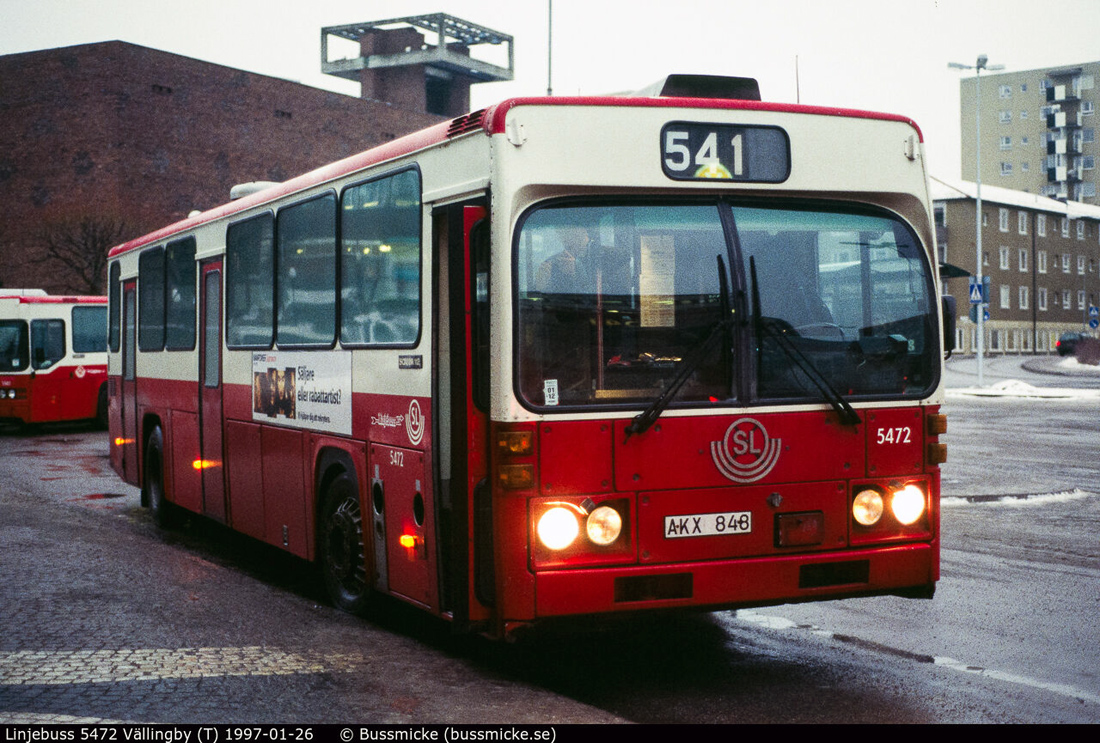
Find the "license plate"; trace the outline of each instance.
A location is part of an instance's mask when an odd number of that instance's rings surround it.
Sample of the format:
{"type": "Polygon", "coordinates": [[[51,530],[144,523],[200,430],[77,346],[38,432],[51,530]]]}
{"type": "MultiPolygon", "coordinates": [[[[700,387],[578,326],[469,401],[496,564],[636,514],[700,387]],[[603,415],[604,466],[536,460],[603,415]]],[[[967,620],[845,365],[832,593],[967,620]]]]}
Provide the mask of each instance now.
{"type": "Polygon", "coordinates": [[[666,516],[664,520],[664,536],[669,539],[676,538],[746,534],[752,532],[752,512],[722,512],[716,513],[666,516]]]}

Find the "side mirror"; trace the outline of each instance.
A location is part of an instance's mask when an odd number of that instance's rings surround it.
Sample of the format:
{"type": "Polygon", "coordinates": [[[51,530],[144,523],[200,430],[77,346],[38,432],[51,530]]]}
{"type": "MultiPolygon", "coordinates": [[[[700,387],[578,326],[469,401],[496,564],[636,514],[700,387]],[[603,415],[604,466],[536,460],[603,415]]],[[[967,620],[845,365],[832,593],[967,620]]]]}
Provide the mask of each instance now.
{"type": "Polygon", "coordinates": [[[957,312],[956,311],[956,298],[951,295],[941,296],[942,302],[943,328],[943,337],[945,358],[949,358],[955,349],[957,312]]]}

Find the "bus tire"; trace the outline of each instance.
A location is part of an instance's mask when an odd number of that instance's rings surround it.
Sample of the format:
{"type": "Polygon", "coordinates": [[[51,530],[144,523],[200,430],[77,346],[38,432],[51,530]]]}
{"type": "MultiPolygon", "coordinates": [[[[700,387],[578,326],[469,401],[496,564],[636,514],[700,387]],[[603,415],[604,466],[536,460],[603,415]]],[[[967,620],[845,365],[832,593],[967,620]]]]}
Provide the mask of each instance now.
{"type": "Polygon", "coordinates": [[[149,436],[145,449],[142,496],[143,502],[147,504],[156,524],[163,529],[170,529],[178,524],[178,514],[174,505],[167,500],[164,487],[163,448],[163,437],[161,429],[157,425],[149,436]]]}
{"type": "Polygon", "coordinates": [[[362,522],[362,514],[356,480],[344,471],[329,483],[324,492],[318,543],[319,562],[327,592],[336,607],[352,614],[363,615],[370,606],[372,589],[368,580],[362,522]]]}

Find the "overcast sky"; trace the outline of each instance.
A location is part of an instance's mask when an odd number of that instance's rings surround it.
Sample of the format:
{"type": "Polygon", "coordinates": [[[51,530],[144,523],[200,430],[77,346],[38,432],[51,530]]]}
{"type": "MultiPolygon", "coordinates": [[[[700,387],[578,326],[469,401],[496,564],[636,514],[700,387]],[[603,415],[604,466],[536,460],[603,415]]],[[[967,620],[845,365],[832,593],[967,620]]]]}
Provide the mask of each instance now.
{"type": "MultiPolygon", "coordinates": [[[[552,84],[555,95],[594,94],[639,89],[672,72],[741,75],[759,79],[764,100],[878,110],[910,116],[923,128],[932,174],[948,178],[960,177],[959,78],[970,74],[946,68],[949,61],[972,64],[981,53],[1012,71],[1100,61],[1100,0],[732,0],[553,0],[552,84]]],[[[515,81],[474,86],[473,106],[477,108],[512,95],[545,95],[548,82],[548,0],[266,0],[0,0],[0,55],[116,39],[355,95],[357,86],[320,73],[320,28],[441,11],[515,37],[515,81]]]]}

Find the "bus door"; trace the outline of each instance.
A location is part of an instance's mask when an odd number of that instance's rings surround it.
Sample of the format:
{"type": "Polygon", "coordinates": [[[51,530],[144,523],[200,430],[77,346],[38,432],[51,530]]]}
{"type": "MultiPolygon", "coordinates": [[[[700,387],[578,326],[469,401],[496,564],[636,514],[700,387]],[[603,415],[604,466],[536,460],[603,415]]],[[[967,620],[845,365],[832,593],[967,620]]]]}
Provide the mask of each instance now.
{"type": "Polygon", "coordinates": [[[221,284],[222,264],[220,260],[205,262],[201,267],[201,297],[200,320],[202,331],[199,358],[200,414],[200,442],[203,501],[203,514],[223,523],[227,521],[224,478],[221,358],[222,341],[221,328],[221,284]]]}
{"type": "Polygon", "coordinates": [[[437,477],[442,487],[437,488],[437,508],[441,514],[441,572],[445,608],[451,612],[456,630],[467,630],[489,620],[493,591],[491,514],[487,476],[488,463],[489,221],[484,205],[446,207],[433,213],[437,291],[433,356],[437,361],[433,395],[437,402],[435,419],[437,477]]]}
{"type": "Polygon", "coordinates": [[[140,434],[137,405],[136,356],[137,323],[136,314],[136,281],[130,280],[123,283],[122,324],[122,372],[120,406],[121,430],[121,440],[119,444],[122,454],[122,469],[125,481],[133,483],[139,482],[138,447],[138,439],[140,434]]]}

